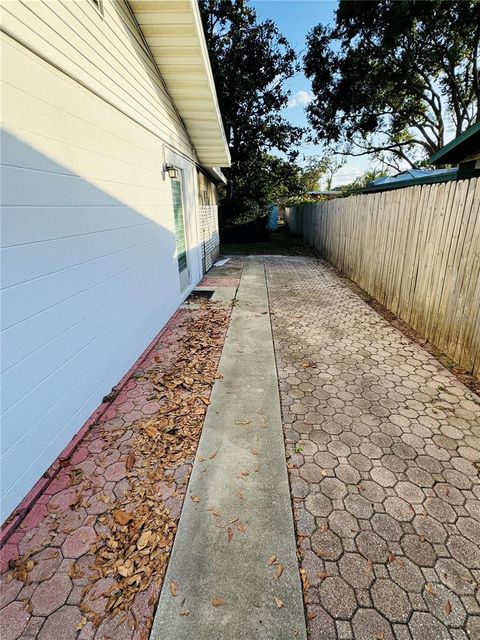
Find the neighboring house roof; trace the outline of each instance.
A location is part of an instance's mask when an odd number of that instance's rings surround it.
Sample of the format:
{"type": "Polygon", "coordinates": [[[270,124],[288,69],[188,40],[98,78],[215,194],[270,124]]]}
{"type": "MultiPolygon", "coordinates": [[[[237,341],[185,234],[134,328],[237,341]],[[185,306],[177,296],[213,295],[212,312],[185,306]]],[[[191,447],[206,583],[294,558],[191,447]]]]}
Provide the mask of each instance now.
{"type": "Polygon", "coordinates": [[[375,191],[379,191],[423,184],[447,181],[457,179],[458,175],[458,168],[450,169],[437,169],[433,170],[413,169],[402,172],[394,176],[388,176],[371,182],[358,192],[365,193],[375,191]]]}
{"type": "Polygon", "coordinates": [[[480,174],[480,121],[472,126],[429,158],[428,162],[436,166],[445,164],[458,165],[448,169],[413,169],[407,170],[393,176],[388,176],[372,181],[364,188],[357,192],[364,193],[393,189],[403,187],[447,181],[474,177],[480,174]]]}
{"type": "Polygon", "coordinates": [[[130,5],[177,109],[185,125],[196,151],[200,164],[209,167],[230,167],[230,154],[224,131],[200,15],[196,0],[130,0],[130,5]]]}
{"type": "Polygon", "coordinates": [[[458,164],[480,156],[480,122],[478,122],[443,147],[429,158],[429,163],[434,165],[453,164],[458,164]]]}
{"type": "Polygon", "coordinates": [[[441,175],[454,173],[457,169],[440,169],[434,170],[414,169],[410,169],[397,174],[393,176],[385,176],[372,181],[368,183],[367,187],[389,184],[395,183],[420,179],[428,177],[436,177],[441,175]]]}

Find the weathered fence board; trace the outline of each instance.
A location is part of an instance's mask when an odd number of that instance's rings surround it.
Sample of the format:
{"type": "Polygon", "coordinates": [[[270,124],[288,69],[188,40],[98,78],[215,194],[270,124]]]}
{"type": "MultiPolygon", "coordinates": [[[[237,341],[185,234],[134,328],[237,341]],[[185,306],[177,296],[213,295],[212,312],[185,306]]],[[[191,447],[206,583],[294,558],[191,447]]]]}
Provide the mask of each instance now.
{"type": "Polygon", "coordinates": [[[370,294],[468,371],[480,377],[480,178],[475,178],[348,197],[286,209],[286,220],[292,232],[301,235],[327,259],[370,294]]]}

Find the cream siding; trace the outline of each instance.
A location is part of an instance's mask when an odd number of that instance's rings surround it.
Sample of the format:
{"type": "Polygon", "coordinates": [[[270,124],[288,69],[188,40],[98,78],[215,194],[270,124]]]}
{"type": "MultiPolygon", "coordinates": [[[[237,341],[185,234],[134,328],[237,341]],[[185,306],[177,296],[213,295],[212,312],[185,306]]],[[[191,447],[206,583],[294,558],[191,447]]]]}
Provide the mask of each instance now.
{"type": "Polygon", "coordinates": [[[111,0],[104,0],[104,16],[100,15],[90,0],[14,0],[2,4],[2,29],[16,37],[72,77],[82,83],[160,137],[191,155],[192,146],[185,129],[168,94],[128,4],[111,0]]]}
{"type": "Polygon", "coordinates": [[[170,180],[161,172],[164,160],[175,163],[184,172],[191,289],[201,277],[201,242],[197,200],[198,186],[190,140],[171,102],[126,5],[104,0],[104,19],[90,2],[31,1],[4,4],[4,26],[15,38],[2,34],[2,389],[2,520],[11,512],[171,316],[188,291],[181,294],[177,268],[170,180]]]}

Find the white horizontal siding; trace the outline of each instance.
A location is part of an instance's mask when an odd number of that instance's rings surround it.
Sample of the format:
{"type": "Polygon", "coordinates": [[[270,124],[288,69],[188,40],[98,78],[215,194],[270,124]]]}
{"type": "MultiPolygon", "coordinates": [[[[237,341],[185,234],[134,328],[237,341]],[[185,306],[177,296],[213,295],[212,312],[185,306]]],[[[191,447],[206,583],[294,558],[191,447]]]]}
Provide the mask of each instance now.
{"type": "MultiPolygon", "coordinates": [[[[142,118],[125,114],[68,76],[11,38],[2,35],[2,123],[2,343],[2,520],[7,516],[46,469],[170,317],[187,292],[181,292],[177,268],[170,180],[161,172],[164,159],[173,157],[186,176],[188,255],[192,286],[201,278],[194,173],[193,162],[184,157],[187,137],[182,126],[174,121],[169,103],[163,106],[170,119],[162,133],[169,143],[174,139],[181,156],[165,148],[162,138],[146,128],[142,118]]],[[[48,3],[62,11],[74,3],[48,3]]],[[[87,8],[76,7],[82,20],[86,20],[87,8]]],[[[158,88],[159,101],[167,100],[158,88]]]]}

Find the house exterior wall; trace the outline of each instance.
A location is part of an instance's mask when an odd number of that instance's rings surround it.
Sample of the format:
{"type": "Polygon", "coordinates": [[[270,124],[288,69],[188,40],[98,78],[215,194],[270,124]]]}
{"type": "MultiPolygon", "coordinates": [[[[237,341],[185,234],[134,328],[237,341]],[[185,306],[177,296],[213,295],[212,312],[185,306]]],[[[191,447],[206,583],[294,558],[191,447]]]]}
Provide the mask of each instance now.
{"type": "Polygon", "coordinates": [[[2,522],[11,512],[162,327],[202,275],[201,235],[198,206],[198,180],[191,144],[126,4],[105,0],[103,17],[90,1],[4,2],[2,44],[2,314],[2,522]],[[170,180],[162,171],[163,162],[174,162],[183,175],[190,286],[181,293],[175,250],[175,231],[170,180]]]}
{"type": "Polygon", "coordinates": [[[217,206],[218,199],[217,196],[217,189],[215,184],[202,172],[198,172],[198,178],[200,201],[201,205],[217,206]]]}

